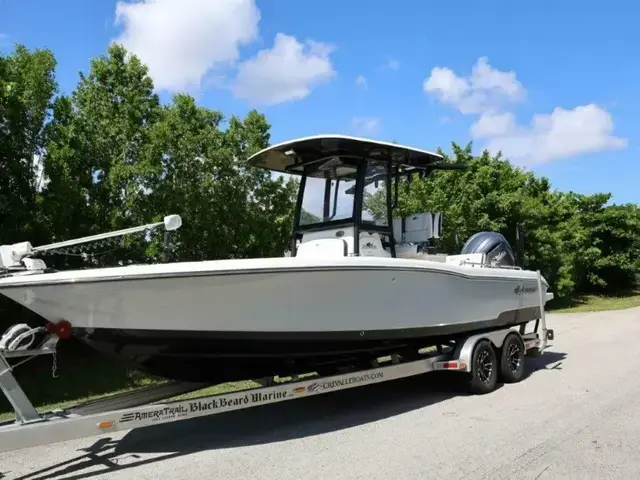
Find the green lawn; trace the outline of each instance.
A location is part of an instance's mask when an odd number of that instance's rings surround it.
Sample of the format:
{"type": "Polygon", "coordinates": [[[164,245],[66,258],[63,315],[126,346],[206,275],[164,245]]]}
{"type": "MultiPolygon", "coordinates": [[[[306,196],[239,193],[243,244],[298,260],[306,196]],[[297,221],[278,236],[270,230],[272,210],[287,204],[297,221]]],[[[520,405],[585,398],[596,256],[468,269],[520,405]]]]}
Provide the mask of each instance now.
{"type": "MultiPolygon", "coordinates": [[[[73,395],[68,393],[72,385],[79,387],[77,371],[66,372],[56,379],[46,382],[48,389],[41,386],[35,390],[28,382],[22,386],[39,411],[48,411],[73,405],[87,401],[94,400],[117,394],[124,393],[141,387],[164,383],[164,379],[157,379],[138,372],[118,369],[112,369],[103,365],[95,365],[96,369],[101,372],[98,377],[84,378],[83,386],[86,393],[73,395]],[[111,383],[119,383],[128,385],[107,392],[101,385],[101,380],[109,379],[111,383]],[[50,401],[42,396],[42,392],[52,392],[60,395],[61,401],[50,401]]],[[[258,383],[251,381],[242,381],[221,384],[178,396],[163,401],[184,399],[258,387],[258,383]]],[[[10,406],[3,397],[0,406],[0,421],[16,418],[10,406]]]]}
{"type": "MultiPolygon", "coordinates": [[[[34,358],[26,364],[15,369],[14,374],[36,408],[48,410],[128,391],[160,381],[103,358],[85,348],[68,348],[65,342],[60,342],[59,347],[57,378],[52,377],[52,358],[48,355],[34,358]]],[[[0,421],[13,417],[13,410],[4,396],[0,395],[0,421]]]]}
{"type": "MultiPolygon", "coordinates": [[[[58,378],[52,376],[52,359],[49,355],[35,358],[27,368],[19,367],[13,372],[38,411],[47,411],[130,391],[142,387],[163,383],[165,379],[155,378],[138,371],[130,369],[116,362],[105,361],[105,358],[81,345],[76,345],[71,350],[64,342],[59,345],[58,378]]],[[[240,381],[217,385],[178,396],[167,400],[174,400],[191,398],[259,387],[258,383],[251,381],[240,381]]],[[[0,395],[0,421],[15,418],[13,411],[5,397],[0,395]]],[[[290,378],[283,378],[279,381],[286,381],[290,378]]]]}
{"type": "Polygon", "coordinates": [[[614,296],[608,296],[586,295],[569,299],[562,299],[554,300],[548,304],[548,311],[552,313],[575,313],[614,310],[618,310],[636,307],[640,307],[640,291],[634,291],[614,296]]]}

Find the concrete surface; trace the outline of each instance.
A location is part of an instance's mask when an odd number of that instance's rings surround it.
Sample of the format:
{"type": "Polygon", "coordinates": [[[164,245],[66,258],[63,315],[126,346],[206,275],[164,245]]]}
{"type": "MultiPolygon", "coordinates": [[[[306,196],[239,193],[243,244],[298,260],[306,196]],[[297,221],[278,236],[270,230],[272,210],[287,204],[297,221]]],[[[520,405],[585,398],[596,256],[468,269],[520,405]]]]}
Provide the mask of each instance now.
{"type": "Polygon", "coordinates": [[[0,479],[42,479],[46,478],[179,479],[414,479],[437,478],[460,479],[640,478],[640,308],[622,311],[581,314],[548,315],[549,327],[555,329],[556,339],[543,357],[527,359],[531,375],[519,384],[507,385],[486,396],[467,396],[449,374],[435,378],[433,374],[280,404],[133,431],[102,438],[97,437],[0,454],[0,479]]]}

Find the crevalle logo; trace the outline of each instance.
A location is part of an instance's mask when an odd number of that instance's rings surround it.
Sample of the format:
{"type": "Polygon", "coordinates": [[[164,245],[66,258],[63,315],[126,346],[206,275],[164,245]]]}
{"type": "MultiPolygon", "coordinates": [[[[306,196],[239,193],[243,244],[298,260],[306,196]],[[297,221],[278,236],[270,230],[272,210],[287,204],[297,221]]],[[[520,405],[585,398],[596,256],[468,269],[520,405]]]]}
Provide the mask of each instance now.
{"type": "Polygon", "coordinates": [[[514,292],[516,295],[526,295],[534,293],[538,291],[537,287],[535,286],[531,286],[527,287],[522,285],[519,285],[515,287],[514,292]]]}

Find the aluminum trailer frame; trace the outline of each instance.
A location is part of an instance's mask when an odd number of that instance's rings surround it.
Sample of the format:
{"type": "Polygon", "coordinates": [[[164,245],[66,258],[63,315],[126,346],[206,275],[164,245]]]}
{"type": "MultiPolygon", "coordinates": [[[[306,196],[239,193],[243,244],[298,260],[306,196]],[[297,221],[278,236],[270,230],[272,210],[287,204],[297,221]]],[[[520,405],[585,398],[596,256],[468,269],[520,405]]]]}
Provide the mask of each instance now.
{"type": "MultiPolygon", "coordinates": [[[[388,362],[372,361],[372,368],[328,376],[300,380],[295,377],[290,381],[274,385],[272,379],[266,379],[261,387],[196,398],[159,403],[154,402],[205,387],[207,385],[172,382],[41,414],[37,411],[13,375],[13,367],[7,362],[9,358],[54,354],[58,338],[55,333],[49,333],[37,348],[19,350],[0,349],[0,388],[14,408],[17,420],[0,423],[0,452],[14,450],[166,423],[318,395],[438,371],[454,371],[467,373],[470,379],[470,387],[473,393],[488,393],[494,389],[500,375],[504,380],[505,372],[499,372],[506,351],[502,348],[505,342],[523,347],[522,361],[525,353],[539,355],[547,346],[547,341],[554,338],[554,330],[547,329],[542,294],[540,294],[541,318],[535,321],[533,332],[525,333],[526,324],[518,328],[502,328],[470,334],[452,345],[438,346],[437,353],[418,359],[404,359],[401,355],[393,354],[388,362]],[[480,347],[494,352],[492,382],[480,388],[473,386],[479,375],[477,352],[480,347]]],[[[518,367],[519,375],[509,378],[510,383],[524,378],[524,363],[518,367]]],[[[33,330],[42,333],[43,327],[33,330]]]]}

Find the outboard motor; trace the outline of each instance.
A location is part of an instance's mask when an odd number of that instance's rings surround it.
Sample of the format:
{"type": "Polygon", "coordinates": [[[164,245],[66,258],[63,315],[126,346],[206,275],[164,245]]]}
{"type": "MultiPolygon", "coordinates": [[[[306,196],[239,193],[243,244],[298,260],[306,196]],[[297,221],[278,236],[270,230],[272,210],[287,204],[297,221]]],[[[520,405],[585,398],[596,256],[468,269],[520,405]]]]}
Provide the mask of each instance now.
{"type": "Polygon", "coordinates": [[[507,240],[501,233],[487,231],[476,233],[469,238],[461,250],[461,254],[485,253],[485,261],[487,265],[496,266],[507,266],[511,267],[515,266],[515,258],[512,250],[507,240]]]}

